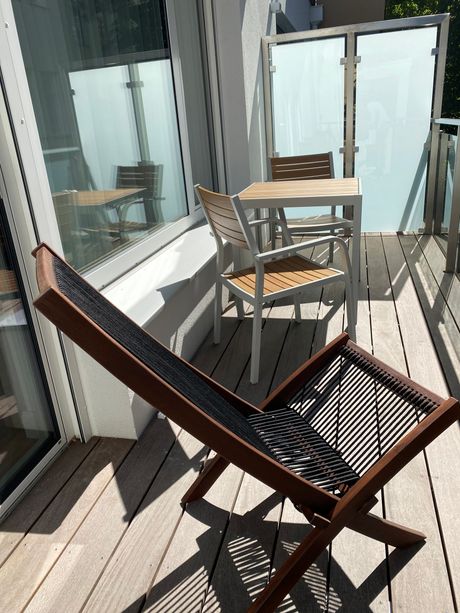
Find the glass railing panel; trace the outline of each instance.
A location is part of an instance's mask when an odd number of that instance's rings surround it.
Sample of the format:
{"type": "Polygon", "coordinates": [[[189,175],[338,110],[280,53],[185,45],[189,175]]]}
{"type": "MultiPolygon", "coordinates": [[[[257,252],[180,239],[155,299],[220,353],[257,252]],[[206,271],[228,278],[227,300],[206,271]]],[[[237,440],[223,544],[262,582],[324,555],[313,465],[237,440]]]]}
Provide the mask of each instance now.
{"type": "Polygon", "coordinates": [[[370,231],[417,230],[423,225],[427,160],[427,146],[430,130],[435,62],[433,51],[437,44],[437,27],[357,36],[357,54],[360,58],[357,68],[356,97],[356,131],[355,138],[358,149],[355,160],[355,176],[361,177],[363,193],[363,230],[370,231]]]}
{"type": "MultiPolygon", "coordinates": [[[[274,146],[279,156],[288,156],[332,152],[336,177],[343,177],[343,159],[340,151],[344,141],[344,65],[342,59],[345,55],[345,37],[340,37],[277,45],[271,48],[272,61],[275,71],[271,73],[274,146]]],[[[311,210],[287,209],[287,216],[294,217],[311,214],[311,210]]],[[[314,212],[327,212],[329,209],[318,209],[314,212]]]]}

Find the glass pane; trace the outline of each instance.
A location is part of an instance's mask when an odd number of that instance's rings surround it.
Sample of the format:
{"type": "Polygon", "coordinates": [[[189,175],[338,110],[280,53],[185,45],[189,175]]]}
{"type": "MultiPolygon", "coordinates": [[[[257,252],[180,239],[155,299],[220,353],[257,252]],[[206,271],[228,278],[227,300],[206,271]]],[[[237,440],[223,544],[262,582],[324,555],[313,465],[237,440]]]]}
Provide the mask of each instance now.
{"type": "Polygon", "coordinates": [[[123,2],[110,0],[64,0],[38,3],[33,0],[12,0],[54,204],[66,258],[79,269],[84,269],[160,229],[187,214],[187,208],[164,0],[128,0],[123,2]]]}
{"type": "Polygon", "coordinates": [[[22,297],[9,236],[6,231],[6,220],[0,207],[0,504],[7,497],[53,446],[60,438],[50,401],[44,386],[32,335],[22,297]]]}
{"type": "MultiPolygon", "coordinates": [[[[344,142],[344,66],[339,62],[345,55],[345,37],[315,40],[271,46],[272,64],[277,69],[272,74],[272,94],[274,147],[280,156],[303,155],[333,151],[335,177],[343,177],[343,159],[339,151],[344,142]]],[[[311,209],[287,209],[289,216],[299,216],[311,214],[311,209]]],[[[328,211],[318,207],[315,213],[328,211]]]]}
{"type": "Polygon", "coordinates": [[[362,59],[357,67],[356,104],[356,144],[360,148],[356,154],[355,175],[362,178],[363,200],[363,231],[378,231],[418,230],[423,223],[427,156],[426,146],[430,130],[435,60],[432,50],[437,45],[437,28],[418,29],[358,36],[357,53],[362,59]]]}

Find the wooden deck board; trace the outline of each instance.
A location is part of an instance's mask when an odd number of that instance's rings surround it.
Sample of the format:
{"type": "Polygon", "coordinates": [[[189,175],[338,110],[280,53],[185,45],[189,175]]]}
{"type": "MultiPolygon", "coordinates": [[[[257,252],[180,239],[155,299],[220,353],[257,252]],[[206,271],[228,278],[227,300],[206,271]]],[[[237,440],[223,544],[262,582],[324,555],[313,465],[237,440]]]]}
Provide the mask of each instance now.
{"type": "MultiPolygon", "coordinates": [[[[385,546],[350,530],[345,530],[334,539],[331,547],[330,568],[329,572],[330,580],[328,595],[328,611],[332,613],[338,610],[384,612],[388,611],[388,595],[385,546]],[[350,555],[350,552],[359,552],[359,555],[350,555]]],[[[361,271],[359,288],[358,321],[356,331],[358,343],[365,348],[372,351],[372,342],[369,299],[367,259],[365,247],[365,241],[362,241],[361,252],[361,271]]],[[[340,332],[339,327],[340,322],[338,319],[336,325],[328,332],[326,341],[330,340],[340,332]]],[[[380,500],[372,512],[382,515],[382,505],[380,500]]]]}
{"type": "Polygon", "coordinates": [[[60,491],[99,440],[95,437],[86,444],[73,442],[40,479],[34,487],[14,510],[13,514],[7,517],[0,526],[0,567],[11,554],[42,513],[60,491]]]}
{"type": "Polygon", "coordinates": [[[40,517],[26,536],[0,569],[0,611],[15,611],[22,610],[38,588],[60,556],[68,543],[73,537],[114,474],[134,442],[121,439],[102,439],[57,496],[40,517]]]}
{"type": "MultiPolygon", "coordinates": [[[[428,538],[427,544],[410,559],[410,553],[399,551],[389,559],[392,601],[396,609],[402,611],[409,610],[412,606],[416,610],[432,610],[453,611],[452,597],[446,572],[439,573],[439,580],[433,583],[432,578],[444,563],[442,546],[439,534],[431,492],[430,482],[423,454],[420,454],[388,483],[385,489],[385,510],[389,519],[422,531],[428,538]],[[402,560],[408,562],[400,569],[402,560]],[[417,590],[413,590],[414,585],[420,586],[417,590]]],[[[391,279],[387,267],[387,257],[384,251],[382,237],[371,237],[367,242],[371,312],[375,355],[401,372],[407,375],[406,358],[400,330],[397,307],[393,301],[393,289],[403,295],[406,286],[404,273],[405,269],[398,265],[393,257],[391,279]],[[380,307],[378,318],[373,312],[376,306],[380,307]],[[397,279],[399,287],[392,288],[397,279]]],[[[415,326],[418,331],[415,335],[413,328],[409,332],[408,343],[413,343],[419,334],[421,322],[416,320],[417,313],[412,303],[412,320],[405,325],[415,326]]],[[[408,300],[411,296],[403,296],[408,300]]]]}
{"type": "Polygon", "coordinates": [[[76,534],[70,541],[28,606],[28,612],[65,610],[67,613],[80,611],[103,570],[125,532],[150,484],[175,441],[175,433],[169,422],[163,419],[157,419],[151,422],[140,442],[136,444],[116,474],[116,478],[111,481],[76,534]]]}
{"type": "MultiPolygon", "coordinates": [[[[204,500],[190,505],[184,514],[178,501],[194,478],[207,449],[187,434],[182,432],[167,454],[168,441],[174,440],[175,426],[162,438],[160,455],[152,448],[156,432],[170,429],[168,421],[155,421],[140,443],[107,440],[69,447],[0,528],[0,610],[18,611],[29,603],[28,611],[172,611],[242,612],[267,580],[270,568],[275,569],[308,531],[308,524],[289,501],[282,502],[270,489],[233,467],[226,470],[204,500]],[[155,476],[160,456],[165,459],[155,476]]],[[[393,480],[385,489],[384,508],[390,518],[428,532],[426,545],[406,551],[391,550],[387,558],[384,546],[345,529],[278,608],[280,612],[386,611],[391,607],[392,613],[426,613],[458,610],[452,592],[460,594],[460,548],[457,537],[458,527],[460,456],[460,429],[454,426],[430,447],[393,480]],[[388,587],[387,565],[391,579],[388,587]]],[[[361,278],[358,311],[357,339],[360,345],[444,396],[448,387],[456,391],[460,372],[459,347],[460,283],[457,277],[444,275],[441,249],[433,238],[373,234],[362,241],[361,278]]],[[[223,319],[221,345],[213,345],[210,334],[194,360],[197,366],[255,404],[314,351],[341,331],[345,320],[342,288],[336,283],[309,297],[302,305],[303,323],[294,324],[292,303],[280,302],[265,307],[260,385],[251,386],[248,373],[252,321],[250,311],[244,323],[237,320],[234,307],[228,307],[223,319]]],[[[328,247],[318,247],[314,255],[325,261],[328,247]]]]}

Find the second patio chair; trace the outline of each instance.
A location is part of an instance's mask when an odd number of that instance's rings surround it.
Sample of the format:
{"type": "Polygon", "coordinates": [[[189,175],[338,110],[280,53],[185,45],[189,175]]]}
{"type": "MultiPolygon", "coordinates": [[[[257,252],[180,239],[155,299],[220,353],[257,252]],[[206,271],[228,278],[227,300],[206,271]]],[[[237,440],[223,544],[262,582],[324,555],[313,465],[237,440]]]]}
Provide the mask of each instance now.
{"type": "MultiPolygon", "coordinates": [[[[280,298],[293,297],[295,308],[295,320],[301,322],[300,303],[301,295],[312,288],[339,281],[345,284],[349,335],[353,338],[355,329],[354,309],[351,285],[351,266],[346,243],[338,237],[328,236],[300,243],[294,244],[290,236],[285,223],[273,216],[262,220],[248,221],[238,197],[219,194],[197,186],[196,191],[217,244],[217,265],[214,330],[214,343],[220,342],[220,334],[222,307],[222,285],[226,286],[237,298],[237,302],[243,300],[248,302],[254,307],[252,339],[250,382],[258,383],[259,373],[260,353],[263,304],[280,298]],[[345,264],[345,272],[325,266],[303,256],[299,253],[320,245],[336,243],[342,251],[345,264]],[[266,252],[261,253],[251,229],[263,224],[278,224],[281,228],[286,246],[266,252]],[[253,266],[231,272],[225,272],[223,239],[236,247],[248,249],[252,257],[253,266]]],[[[240,302],[239,309],[239,316],[244,317],[240,302]]]]}
{"type": "MultiPolygon", "coordinates": [[[[272,181],[287,181],[321,179],[331,179],[335,177],[332,152],[315,154],[270,158],[272,181]]],[[[314,215],[299,219],[292,219],[286,220],[284,209],[279,210],[280,218],[287,223],[291,234],[313,234],[326,231],[332,235],[337,230],[347,229],[353,227],[353,222],[342,217],[336,216],[336,206],[332,206],[329,214],[314,215]]],[[[333,262],[333,243],[330,244],[329,259],[333,262]]]]}

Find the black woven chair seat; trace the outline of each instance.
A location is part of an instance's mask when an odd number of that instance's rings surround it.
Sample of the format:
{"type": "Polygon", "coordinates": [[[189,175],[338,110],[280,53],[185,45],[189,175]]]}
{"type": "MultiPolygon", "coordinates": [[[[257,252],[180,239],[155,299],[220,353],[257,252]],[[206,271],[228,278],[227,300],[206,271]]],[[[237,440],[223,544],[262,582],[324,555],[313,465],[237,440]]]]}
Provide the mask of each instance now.
{"type": "Polygon", "coordinates": [[[342,494],[354,483],[359,479],[359,475],[344,461],[338,452],[334,449],[295,410],[287,407],[248,417],[248,419],[276,459],[286,467],[319,486],[338,495],[342,494]]]}

